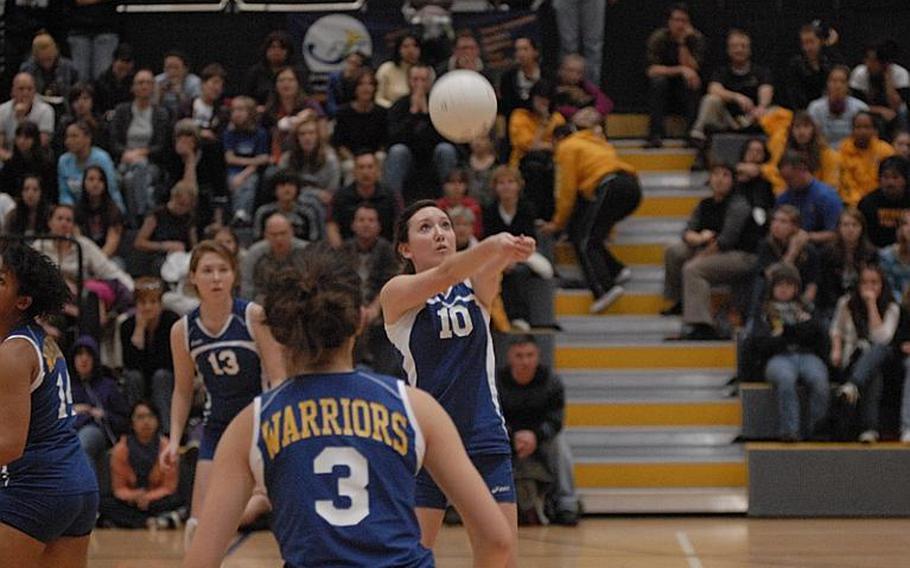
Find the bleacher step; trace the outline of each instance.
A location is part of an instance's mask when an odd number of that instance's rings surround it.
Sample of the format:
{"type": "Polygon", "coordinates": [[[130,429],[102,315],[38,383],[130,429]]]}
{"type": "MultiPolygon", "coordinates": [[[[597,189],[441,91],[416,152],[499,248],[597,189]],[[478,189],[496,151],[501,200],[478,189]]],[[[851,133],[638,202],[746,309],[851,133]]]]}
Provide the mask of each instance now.
{"type": "Polygon", "coordinates": [[[716,399],[696,401],[681,401],[675,400],[653,401],[579,401],[570,399],[566,405],[566,425],[570,427],[618,427],[649,426],[653,427],[698,426],[739,426],[741,419],[741,410],[738,401],[731,399],[716,399]]]}
{"type": "Polygon", "coordinates": [[[735,514],[747,512],[748,504],[747,491],[745,487],[701,487],[697,488],[583,488],[578,490],[586,512],[596,514],[735,514]]]}
{"type": "Polygon", "coordinates": [[[597,460],[579,459],[575,464],[576,485],[580,488],[681,488],[704,487],[745,487],[747,478],[747,468],[743,459],[732,459],[728,461],[711,461],[645,462],[607,463],[597,460]]]}
{"type": "Polygon", "coordinates": [[[667,390],[722,389],[726,387],[730,378],[734,373],[733,369],[692,369],[678,368],[676,369],[636,369],[632,370],[578,369],[564,370],[560,373],[567,395],[579,399],[583,399],[601,390],[632,389],[645,388],[667,390]]]}
{"type": "Polygon", "coordinates": [[[560,335],[561,344],[584,342],[627,340],[633,337],[635,341],[659,341],[665,337],[679,332],[681,325],[681,320],[677,317],[670,317],[626,315],[609,317],[591,316],[562,316],[557,319],[563,331],[560,335]]]}
{"type": "Polygon", "coordinates": [[[618,453],[632,451],[636,448],[662,448],[734,447],[741,454],[742,448],[738,446],[731,446],[739,434],[739,429],[735,426],[698,426],[690,427],[636,426],[634,427],[576,427],[567,429],[565,435],[574,452],[586,452],[590,454],[595,450],[600,450],[618,453]]]}
{"type": "Polygon", "coordinates": [[[669,148],[653,149],[631,148],[616,148],[620,158],[638,170],[661,171],[672,171],[690,169],[695,160],[695,150],[686,148],[669,148]]]}
{"type": "Polygon", "coordinates": [[[592,368],[607,369],[668,368],[701,368],[728,369],[735,366],[735,344],[729,341],[700,341],[696,342],[674,341],[647,343],[576,344],[564,345],[557,336],[557,345],[555,353],[555,366],[560,369],[588,369],[592,368]]]}
{"type": "Polygon", "coordinates": [[[681,217],[677,218],[667,217],[631,217],[622,221],[616,225],[611,240],[618,243],[649,242],[643,239],[649,237],[662,242],[668,237],[679,239],[686,226],[687,218],[681,217]]]}
{"type": "Polygon", "coordinates": [[[708,172],[691,172],[687,170],[669,171],[646,171],[638,171],[639,182],[646,193],[651,190],[660,189],[668,190],[671,189],[681,189],[702,190],[707,195],[706,183],[708,179],[708,172]]]}
{"type": "MultiPolygon", "coordinates": [[[[640,292],[630,289],[601,314],[612,315],[657,315],[665,307],[666,303],[661,294],[654,292],[640,292]]],[[[593,301],[590,291],[579,289],[561,289],[557,291],[555,302],[555,308],[557,317],[577,315],[590,315],[590,307],[593,301]]]]}

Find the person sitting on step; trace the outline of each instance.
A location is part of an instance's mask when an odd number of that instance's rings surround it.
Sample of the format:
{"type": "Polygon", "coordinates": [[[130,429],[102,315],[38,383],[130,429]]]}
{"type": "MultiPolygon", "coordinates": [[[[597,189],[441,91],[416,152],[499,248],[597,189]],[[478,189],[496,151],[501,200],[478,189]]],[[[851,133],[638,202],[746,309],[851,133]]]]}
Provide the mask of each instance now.
{"type": "Polygon", "coordinates": [[[766,361],[764,377],[773,386],[778,409],[778,429],[780,441],[794,442],[804,438],[817,436],[827,413],[829,401],[828,369],[822,358],[824,354],[824,331],[821,323],[802,302],[799,295],[801,282],[798,270],[790,264],[778,263],[771,267],[769,292],[759,317],[752,322],[751,341],[757,355],[766,361]],[[809,391],[809,408],[808,423],[800,427],[800,404],[796,388],[797,381],[803,383],[809,391]]]}
{"type": "Polygon", "coordinates": [[[666,258],[665,297],[675,304],[665,311],[666,315],[682,313],[686,330],[680,339],[695,340],[719,339],[711,308],[711,287],[724,284],[733,285],[749,277],[753,272],[756,259],[755,252],[759,239],[759,230],[751,215],[751,208],[746,198],[733,192],[734,169],[730,165],[716,164],[711,167],[709,182],[713,195],[701,201],[693,213],[683,237],[683,242],[668,248],[666,258]]]}

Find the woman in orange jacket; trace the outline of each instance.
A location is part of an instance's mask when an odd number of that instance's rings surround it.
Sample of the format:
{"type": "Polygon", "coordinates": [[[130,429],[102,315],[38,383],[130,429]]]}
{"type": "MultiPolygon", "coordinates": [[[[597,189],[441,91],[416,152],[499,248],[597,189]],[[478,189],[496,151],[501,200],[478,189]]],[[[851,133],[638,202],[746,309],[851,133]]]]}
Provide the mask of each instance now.
{"type": "Polygon", "coordinates": [[[774,132],[768,141],[768,147],[772,157],[762,168],[762,175],[772,183],[774,192],[778,195],[786,189],[786,184],[779,172],[778,164],[782,156],[789,150],[794,150],[807,155],[813,176],[821,181],[834,187],[838,185],[840,157],[836,151],[830,148],[812,119],[805,111],[798,111],[794,115],[788,128],[774,132]]]}
{"type": "Polygon", "coordinates": [[[564,117],[553,109],[553,98],[555,94],[555,87],[545,79],[540,79],[530,90],[531,103],[530,108],[520,108],[513,111],[509,118],[509,140],[512,148],[508,165],[517,169],[523,157],[532,151],[553,152],[553,131],[566,122],[564,117]]]}
{"type": "Polygon", "coordinates": [[[178,493],[178,467],[165,471],[160,468],[159,456],[167,447],[169,439],[159,433],[159,421],[157,412],[149,403],[141,401],[134,404],[131,414],[132,430],[130,434],[123,436],[111,451],[111,487],[113,495],[102,498],[100,509],[102,525],[125,528],[162,527],[179,527],[186,512],[183,499],[178,493]]]}

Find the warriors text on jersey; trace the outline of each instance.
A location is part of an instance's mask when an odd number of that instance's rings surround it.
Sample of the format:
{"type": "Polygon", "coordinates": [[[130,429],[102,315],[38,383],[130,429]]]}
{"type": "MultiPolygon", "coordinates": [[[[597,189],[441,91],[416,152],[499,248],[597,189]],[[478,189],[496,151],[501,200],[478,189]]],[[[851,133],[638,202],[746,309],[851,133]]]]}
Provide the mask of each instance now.
{"type": "Polygon", "coordinates": [[[489,313],[476,299],[470,281],[466,280],[431,298],[425,304],[406,313],[395,324],[385,326],[389,338],[403,356],[403,364],[410,384],[430,393],[447,411],[458,429],[468,454],[510,454],[511,448],[499,406],[495,383],[495,362],[492,341],[489,331],[489,313]]]}
{"type": "Polygon", "coordinates": [[[434,565],[431,552],[420,545],[420,531],[413,509],[415,494],[414,476],[420,468],[423,455],[423,437],[412,412],[404,383],[393,378],[359,372],[299,376],[254,399],[254,436],[250,459],[257,480],[264,483],[273,506],[272,528],[288,567],[335,565],[425,567],[434,565]]]}

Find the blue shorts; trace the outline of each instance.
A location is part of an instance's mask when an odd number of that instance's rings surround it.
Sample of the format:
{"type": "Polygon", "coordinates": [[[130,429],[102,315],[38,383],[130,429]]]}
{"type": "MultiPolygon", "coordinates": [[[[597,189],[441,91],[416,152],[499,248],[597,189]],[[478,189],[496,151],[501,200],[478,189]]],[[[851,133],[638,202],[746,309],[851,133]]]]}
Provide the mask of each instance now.
{"type": "Polygon", "coordinates": [[[226,428],[221,426],[206,424],[203,428],[203,433],[200,445],[198,457],[199,460],[213,460],[218,443],[226,428]]]}
{"type": "MultiPolygon", "coordinates": [[[[512,470],[511,454],[493,454],[491,455],[479,455],[469,456],[474,465],[487,485],[495,501],[499,503],[516,503],[516,495],[512,470]]],[[[425,508],[438,509],[444,509],[448,506],[448,502],[444,494],[425,469],[421,469],[417,477],[416,492],[416,506],[425,508]]]]}
{"type": "Polygon", "coordinates": [[[0,488],[0,523],[10,526],[46,544],[60,537],[81,537],[90,534],[94,527],[97,517],[99,502],[99,495],[98,491],[73,495],[48,495],[42,492],[11,487],[0,488]]]}

